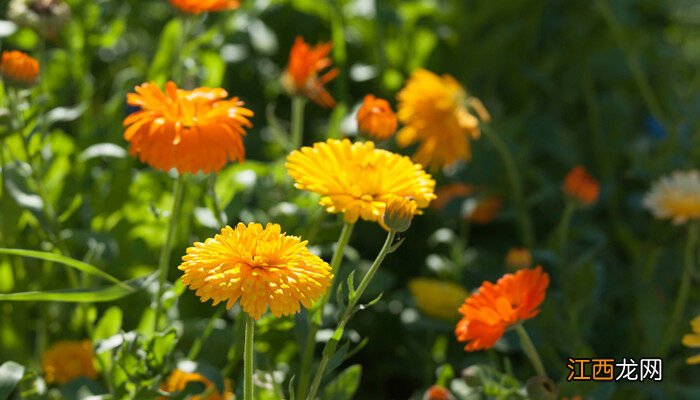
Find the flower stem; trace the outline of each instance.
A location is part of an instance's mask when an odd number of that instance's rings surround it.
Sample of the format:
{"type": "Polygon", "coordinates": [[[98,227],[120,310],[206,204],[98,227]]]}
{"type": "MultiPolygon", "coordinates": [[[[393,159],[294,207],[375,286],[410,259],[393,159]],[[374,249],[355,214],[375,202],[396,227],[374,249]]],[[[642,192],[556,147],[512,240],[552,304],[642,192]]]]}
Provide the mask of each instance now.
{"type": "Polygon", "coordinates": [[[688,232],[685,250],[684,265],[683,273],[672,313],[670,322],[668,326],[659,352],[658,353],[660,357],[665,357],[667,353],[672,341],[676,339],[677,330],[681,319],[690,293],[692,277],[694,270],[694,253],[696,244],[698,240],[699,229],[700,225],[696,224],[691,224],[688,228],[688,232]]]}
{"type": "Polygon", "coordinates": [[[304,111],[306,100],[300,96],[296,95],[292,97],[291,135],[291,142],[292,150],[298,149],[303,145],[304,111]]]}
{"type": "Polygon", "coordinates": [[[343,258],[344,250],[350,239],[355,224],[346,222],[342,229],[334,252],[331,261],[331,267],[334,278],[329,289],[317,304],[316,313],[312,318],[311,325],[306,339],[304,351],[301,362],[301,368],[299,381],[297,385],[297,394],[296,398],[300,399],[304,398],[310,377],[310,367],[313,360],[313,352],[315,345],[316,335],[321,325],[323,310],[329,298],[335,287],[336,276],[343,258]]]}
{"type": "Polygon", "coordinates": [[[227,217],[225,213],[221,210],[221,206],[218,197],[216,193],[216,183],[217,173],[213,172],[209,174],[207,182],[208,190],[210,196],[212,201],[213,212],[218,223],[220,228],[223,228],[227,223],[227,217]]]}
{"type": "Polygon", "coordinates": [[[255,322],[252,317],[246,314],[245,344],[244,345],[244,383],[243,394],[244,400],[253,400],[253,374],[254,352],[254,328],[255,322]]]}
{"type": "Polygon", "coordinates": [[[164,288],[167,278],[171,252],[177,229],[182,202],[184,195],[184,175],[179,174],[174,184],[173,195],[173,204],[168,227],[164,244],[161,250],[158,269],[159,273],[159,280],[156,300],[155,323],[154,331],[158,331],[160,325],[161,315],[163,311],[162,299],[164,292],[164,288]]]}
{"type": "Polygon", "coordinates": [[[568,237],[569,229],[572,217],[576,209],[576,205],[572,200],[567,200],[564,211],[563,211],[560,223],[559,230],[558,244],[557,249],[559,254],[559,258],[560,268],[565,268],[566,256],[566,244],[568,237]]]}
{"type": "MultiPolygon", "coordinates": [[[[387,254],[391,253],[391,248],[396,232],[392,230],[388,234],[383,246],[370,268],[363,278],[356,290],[355,296],[351,298],[348,305],[344,310],[337,327],[336,332],[343,330],[353,315],[357,304],[382,263],[387,254]]],[[[326,369],[331,358],[334,353],[339,340],[330,339],[326,344],[323,351],[323,356],[315,374],[309,393],[305,400],[315,400],[320,384],[326,369]]]]}
{"type": "Polygon", "coordinates": [[[518,334],[522,346],[524,351],[530,360],[533,365],[538,376],[545,377],[547,376],[542,362],[540,357],[534,345],[526,331],[522,325],[522,323],[515,324],[515,329],[518,334]]]}
{"type": "Polygon", "coordinates": [[[523,245],[528,248],[533,248],[534,244],[534,234],[532,224],[528,212],[528,207],[523,192],[522,178],[519,173],[516,162],[506,143],[494,132],[487,125],[482,125],[483,134],[493,143],[506,169],[512,189],[513,200],[516,207],[523,245]]]}

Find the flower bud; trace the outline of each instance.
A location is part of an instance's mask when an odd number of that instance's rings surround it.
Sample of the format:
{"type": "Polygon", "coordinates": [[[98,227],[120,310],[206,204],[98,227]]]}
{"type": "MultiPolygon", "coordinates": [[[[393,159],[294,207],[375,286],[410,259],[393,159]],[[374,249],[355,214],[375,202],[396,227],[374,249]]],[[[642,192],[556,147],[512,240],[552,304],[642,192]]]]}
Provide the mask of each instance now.
{"type": "Polygon", "coordinates": [[[514,270],[531,267],[533,262],[531,253],[529,249],[525,248],[511,248],[507,253],[505,261],[506,265],[509,269],[514,270]]]}
{"type": "Polygon", "coordinates": [[[409,198],[401,197],[392,197],[387,203],[385,212],[383,218],[383,225],[390,230],[401,232],[405,232],[410,227],[413,216],[417,213],[417,205],[415,201],[409,198]]]}

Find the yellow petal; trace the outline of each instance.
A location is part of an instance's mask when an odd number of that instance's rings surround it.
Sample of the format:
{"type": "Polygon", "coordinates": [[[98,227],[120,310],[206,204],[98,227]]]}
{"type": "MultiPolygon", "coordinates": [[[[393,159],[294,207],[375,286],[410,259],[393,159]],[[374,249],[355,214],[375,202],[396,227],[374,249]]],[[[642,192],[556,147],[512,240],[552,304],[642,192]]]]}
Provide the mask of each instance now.
{"type": "Polygon", "coordinates": [[[684,346],[696,348],[696,347],[700,347],[700,335],[696,334],[687,334],[682,338],[682,342],[684,346]]]}
{"type": "Polygon", "coordinates": [[[687,363],[691,365],[698,364],[700,364],[700,355],[695,355],[697,356],[690,357],[687,359],[687,363]]]}

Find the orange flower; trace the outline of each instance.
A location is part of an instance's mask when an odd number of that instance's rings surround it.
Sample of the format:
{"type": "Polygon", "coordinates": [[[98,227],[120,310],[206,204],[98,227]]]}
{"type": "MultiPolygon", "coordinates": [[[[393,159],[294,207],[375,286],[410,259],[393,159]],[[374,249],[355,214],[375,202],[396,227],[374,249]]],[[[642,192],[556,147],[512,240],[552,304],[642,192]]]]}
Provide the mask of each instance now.
{"type": "Polygon", "coordinates": [[[335,107],[335,102],[329,93],[325,90],[324,85],[336,77],[339,72],[337,68],[332,68],[322,75],[319,75],[320,71],[324,70],[332,65],[332,60],[327,57],[332,48],[332,43],[321,43],[316,45],[312,48],[304,40],[301,36],[297,36],[290,52],[289,63],[282,79],[282,82],[287,91],[293,95],[300,95],[305,96],[323,107],[330,108],[335,107]]]}
{"type": "Polygon", "coordinates": [[[429,388],[425,393],[423,398],[426,400],[447,400],[451,399],[450,392],[445,388],[441,386],[435,385],[429,388]]]}
{"type": "Polygon", "coordinates": [[[26,54],[20,51],[4,51],[2,54],[2,59],[0,63],[0,72],[5,82],[12,86],[19,87],[28,87],[32,85],[36,82],[39,72],[39,65],[38,61],[26,54]]]}
{"type": "MultiPolygon", "coordinates": [[[[187,386],[190,382],[200,382],[205,386],[205,390],[209,389],[215,384],[201,374],[194,372],[187,372],[179,369],[175,369],[161,386],[161,390],[170,393],[176,393],[185,390],[187,386]]],[[[204,398],[198,394],[187,398],[191,400],[233,400],[233,393],[227,390],[222,396],[215,388],[206,398],[204,398]]],[[[163,400],[168,399],[165,397],[161,397],[158,399],[163,400]]]]}
{"type": "Polygon", "coordinates": [[[91,342],[87,340],[78,341],[64,340],[55,343],[42,354],[41,361],[47,383],[54,384],[52,383],[62,384],[83,376],[93,379],[98,375],[93,364],[94,355],[91,342]]]}
{"type": "Polygon", "coordinates": [[[213,12],[239,8],[240,4],[239,0],[169,0],[172,5],[177,8],[186,13],[197,15],[206,12],[213,12]]]}
{"type": "Polygon", "coordinates": [[[357,113],[357,121],[359,130],[370,137],[380,140],[385,140],[395,133],[398,124],[396,116],[388,102],[370,94],[365,97],[362,105],[357,113]]]}
{"type": "Polygon", "coordinates": [[[529,268],[532,264],[532,255],[529,249],[525,248],[511,248],[508,252],[506,256],[505,262],[507,267],[514,269],[529,268]]]}
{"type": "Polygon", "coordinates": [[[437,199],[434,200],[431,206],[437,210],[442,210],[453,200],[462,198],[463,199],[475,192],[476,188],[473,186],[460,183],[454,183],[446,185],[440,187],[436,192],[437,199]]]}
{"type": "Polygon", "coordinates": [[[589,206],[593,204],[597,201],[599,194],[599,183],[581,166],[576,166],[566,175],[564,183],[564,192],[584,206],[589,206]]]}
{"type": "Polygon", "coordinates": [[[455,333],[458,341],[467,343],[465,347],[465,351],[473,351],[491,348],[501,337],[509,327],[522,321],[536,316],[539,312],[538,308],[544,299],[546,289],[549,284],[549,277],[539,266],[534,269],[523,269],[511,274],[506,274],[498,280],[496,284],[485,281],[475,294],[467,298],[459,310],[463,317],[456,326],[455,333]]]}
{"type": "Polygon", "coordinates": [[[474,207],[467,216],[467,219],[473,223],[485,225],[491,222],[496,218],[502,207],[502,201],[500,197],[494,196],[486,196],[478,199],[474,207]]]}
{"type": "Polygon", "coordinates": [[[146,83],[135,88],[136,93],[129,93],[127,101],[129,105],[141,107],[141,110],[127,117],[124,121],[125,128],[124,139],[131,143],[130,150],[131,155],[139,155],[140,160],[160,170],[176,168],[179,173],[202,171],[206,173],[220,170],[229,161],[244,161],[245,153],[242,137],[246,134],[244,127],[253,127],[248,118],[254,116],[252,111],[242,107],[244,103],[235,97],[228,100],[224,100],[228,95],[224,89],[200,88],[191,91],[178,89],[174,82],[167,82],[164,93],[153,83],[146,83]]]}

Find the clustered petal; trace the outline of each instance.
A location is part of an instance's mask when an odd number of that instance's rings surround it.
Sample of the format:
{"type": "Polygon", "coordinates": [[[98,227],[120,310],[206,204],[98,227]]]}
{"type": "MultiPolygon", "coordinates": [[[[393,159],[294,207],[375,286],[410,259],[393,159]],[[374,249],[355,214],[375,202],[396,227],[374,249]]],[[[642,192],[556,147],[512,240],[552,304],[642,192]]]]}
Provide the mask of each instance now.
{"type": "Polygon", "coordinates": [[[413,163],[409,158],[376,148],[372,142],[358,142],[353,144],[348,140],[337,140],[331,139],[292,152],[287,159],[286,167],[289,174],[296,182],[295,186],[299,189],[312,191],[321,195],[320,203],[329,213],[343,213],[346,222],[355,222],[360,218],[369,221],[379,221],[383,216],[388,201],[395,197],[411,198],[416,203],[416,213],[427,206],[435,198],[434,191],[435,181],[423,169],[421,165],[413,163]]]}
{"type": "MultiPolygon", "coordinates": [[[[210,388],[215,384],[199,373],[193,372],[187,372],[180,369],[175,369],[168,377],[166,381],[161,386],[161,390],[162,390],[168,393],[176,393],[185,390],[189,382],[199,382],[205,385],[205,390],[210,388]]],[[[215,389],[210,394],[204,398],[198,395],[187,397],[191,400],[233,400],[234,397],[232,392],[226,391],[223,395],[215,389]]],[[[166,397],[161,397],[160,400],[166,400],[166,397]]]]}
{"type": "Polygon", "coordinates": [[[372,138],[379,140],[385,140],[392,136],[396,131],[398,123],[396,116],[390,105],[386,100],[378,98],[370,94],[365,97],[363,103],[357,113],[357,117],[358,129],[363,133],[372,138]]]}
{"type": "MultiPolygon", "coordinates": [[[[700,348],[700,316],[696,316],[690,323],[693,333],[684,335],[682,339],[682,343],[686,346],[692,348],[700,348]]],[[[700,354],[692,356],[687,359],[687,364],[700,364],[700,354]]]]}
{"type": "Polygon", "coordinates": [[[652,212],[655,217],[661,219],[670,219],[676,224],[682,224],[688,221],[700,219],[700,171],[696,170],[690,170],[688,171],[675,171],[669,176],[665,176],[653,184],[651,189],[645,196],[643,200],[643,206],[652,212]]]}
{"type": "Polygon", "coordinates": [[[306,43],[302,37],[297,36],[290,52],[288,65],[281,81],[289,93],[296,95],[305,96],[319,105],[326,108],[331,108],[335,106],[335,101],[331,95],[325,90],[324,85],[329,82],[337,76],[339,72],[337,68],[332,68],[322,74],[322,71],[332,66],[332,61],[328,56],[332,48],[332,43],[322,43],[318,44],[313,47],[306,43]]]}
{"type": "Polygon", "coordinates": [[[595,179],[581,166],[576,166],[566,175],[563,188],[565,193],[583,206],[589,206],[593,204],[598,200],[600,189],[599,182],[595,179]]]}
{"type": "MultiPolygon", "coordinates": [[[[467,107],[469,100],[465,91],[455,79],[448,75],[439,76],[427,70],[419,69],[412,73],[405,86],[398,94],[398,119],[405,126],[398,132],[397,143],[403,148],[419,142],[417,153],[412,157],[419,163],[434,168],[449,166],[460,160],[467,161],[471,159],[470,139],[476,139],[480,137],[479,119],[470,113],[467,107]]],[[[484,108],[484,118],[488,116],[484,108]]],[[[472,103],[481,105],[479,101],[472,103]]],[[[476,109],[483,109],[483,105],[476,109]]]]}
{"type": "Polygon", "coordinates": [[[240,0],[169,0],[172,5],[177,8],[186,13],[198,15],[204,12],[213,12],[239,8],[240,4],[240,0]]]}
{"type": "Polygon", "coordinates": [[[323,295],[331,283],[332,275],[330,266],[307,249],[307,242],[297,237],[283,234],[278,224],[268,224],[264,229],[261,224],[252,223],[247,225],[240,223],[235,228],[225,227],[214,237],[188,248],[179,269],[183,271],[182,281],[197,293],[203,303],[212,298],[214,305],[225,300],[228,309],[239,299],[242,310],[255,319],[259,319],[268,307],[275,316],[288,315],[299,312],[301,304],[308,308],[323,295]]]}
{"type": "Polygon", "coordinates": [[[93,364],[93,360],[94,356],[90,340],[76,341],[71,341],[67,340],[57,342],[54,344],[42,354],[42,368],[45,374],[45,380],[49,383],[63,384],[79,377],[95,378],[97,374],[93,364]]]}
{"type": "Polygon", "coordinates": [[[153,83],[146,83],[135,88],[136,93],[129,93],[127,100],[129,105],[137,106],[142,109],[130,115],[123,121],[126,128],[124,138],[131,144],[130,153],[134,155],[138,154],[140,159],[155,168],[162,170],[176,169],[180,173],[202,171],[206,173],[220,170],[229,161],[245,161],[245,150],[243,144],[243,137],[246,133],[245,128],[253,127],[249,119],[254,113],[243,107],[244,103],[237,98],[225,99],[228,95],[224,89],[200,88],[191,91],[178,89],[173,82],[168,82],[164,93],[153,83]]]}
{"type": "Polygon", "coordinates": [[[25,53],[18,51],[3,51],[0,63],[0,74],[5,81],[10,85],[18,87],[27,87],[33,85],[37,80],[39,73],[39,65],[38,61],[25,53]]]}
{"type": "Polygon", "coordinates": [[[464,316],[457,325],[455,331],[458,341],[467,343],[464,350],[471,351],[491,348],[505,332],[507,328],[519,322],[536,316],[539,312],[538,308],[545,298],[545,293],[549,283],[549,276],[543,272],[541,266],[534,269],[523,269],[511,274],[507,274],[500,278],[496,284],[485,281],[475,294],[467,298],[458,311],[464,316]]]}

